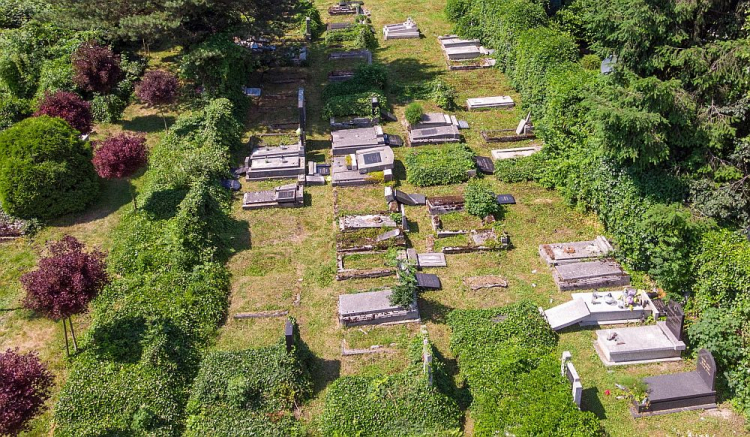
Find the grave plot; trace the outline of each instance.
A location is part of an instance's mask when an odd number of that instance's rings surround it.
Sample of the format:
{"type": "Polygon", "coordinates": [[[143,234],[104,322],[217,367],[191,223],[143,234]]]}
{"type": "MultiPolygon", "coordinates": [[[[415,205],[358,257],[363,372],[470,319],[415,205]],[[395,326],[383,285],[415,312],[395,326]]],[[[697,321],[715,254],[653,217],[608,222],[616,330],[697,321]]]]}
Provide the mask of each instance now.
{"type": "Polygon", "coordinates": [[[298,68],[291,67],[287,68],[272,68],[261,74],[250,78],[260,96],[252,98],[252,108],[249,112],[249,121],[253,124],[277,131],[293,132],[301,127],[304,132],[306,125],[306,103],[304,85],[308,79],[308,73],[298,68]]]}
{"type": "Polygon", "coordinates": [[[406,254],[407,260],[413,265],[419,269],[425,268],[442,267],[446,267],[447,265],[445,254],[440,252],[434,253],[419,253],[414,249],[407,249],[406,254]]]}
{"type": "Polygon", "coordinates": [[[262,134],[258,136],[249,156],[245,158],[244,166],[240,171],[245,173],[247,181],[278,179],[296,179],[305,175],[305,135],[301,133],[294,136],[287,134],[262,134]]]}
{"type": "Polygon", "coordinates": [[[495,65],[495,59],[488,57],[495,52],[482,46],[480,41],[475,39],[470,40],[462,39],[455,35],[446,35],[438,37],[449,70],[467,70],[485,68],[491,67],[495,65]]]}
{"type": "Polygon", "coordinates": [[[606,256],[613,251],[613,248],[608,240],[602,236],[597,236],[594,240],[564,243],[548,244],[539,245],[539,252],[542,259],[550,266],[575,263],[585,261],[589,261],[606,256]]]}
{"type": "Polygon", "coordinates": [[[611,259],[600,260],[557,265],[553,267],[553,278],[560,291],[565,291],[602,288],[611,287],[626,286],[630,285],[630,276],[624,272],[620,264],[611,259]]]}
{"type": "Polygon", "coordinates": [[[278,186],[271,190],[244,193],[242,209],[258,209],[278,207],[300,207],[304,206],[304,186],[296,184],[278,186]]]}
{"type": "Polygon", "coordinates": [[[658,319],[659,312],[645,291],[630,288],[620,291],[584,293],[572,293],[572,300],[552,308],[540,311],[547,320],[553,330],[557,331],[569,326],[577,324],[582,326],[633,323],[643,322],[650,316],[658,319]]]}
{"type": "Polygon", "coordinates": [[[641,402],[634,400],[630,411],[634,417],[645,417],[653,415],[664,414],[701,409],[711,409],[716,408],[716,390],[715,386],[716,364],[711,352],[705,349],[701,349],[698,354],[695,371],[648,377],[643,380],[647,387],[647,398],[641,402]]]}
{"type": "Polygon", "coordinates": [[[493,109],[497,108],[504,109],[509,109],[515,106],[513,99],[509,96],[495,96],[491,97],[487,97],[471,98],[467,99],[467,108],[470,112],[472,110],[493,109]]]}
{"type": "Polygon", "coordinates": [[[483,220],[469,214],[465,210],[465,204],[463,196],[442,196],[428,198],[426,203],[430,216],[431,223],[437,237],[434,247],[444,253],[462,253],[503,249],[510,249],[510,237],[505,233],[499,236],[495,231],[494,218],[483,220]]]}
{"type": "Polygon", "coordinates": [[[463,280],[464,285],[466,285],[470,290],[475,291],[482,289],[501,288],[505,288],[509,286],[507,280],[500,276],[496,275],[484,275],[482,276],[468,277],[463,280]]]}
{"type": "Polygon", "coordinates": [[[406,240],[400,228],[395,228],[401,232],[390,234],[386,234],[393,229],[368,228],[370,229],[361,229],[344,232],[339,232],[336,237],[336,245],[338,253],[349,253],[364,252],[382,250],[387,250],[394,247],[406,247],[406,240]]]}
{"type": "Polygon", "coordinates": [[[514,142],[535,139],[536,137],[533,130],[533,125],[530,118],[531,114],[529,113],[525,119],[522,119],[516,129],[488,130],[481,131],[481,135],[485,142],[514,142]]]}
{"type": "Polygon", "coordinates": [[[381,126],[352,129],[336,130],[331,132],[332,152],[334,157],[339,156],[343,156],[352,154],[360,150],[378,148],[386,146],[386,136],[381,126]]]}
{"type": "MultiPolygon", "coordinates": [[[[337,268],[336,281],[352,279],[377,278],[391,276],[396,274],[396,268],[388,265],[388,251],[374,251],[351,253],[339,253],[337,256],[337,268]]],[[[395,234],[401,230],[395,229],[392,233],[395,234]]]]}
{"type": "Polygon", "coordinates": [[[658,321],[655,325],[609,329],[596,331],[597,340],[595,344],[595,348],[602,362],[607,366],[648,363],[680,360],[682,351],[686,349],[685,343],[681,340],[684,320],[684,314],[681,306],[671,300],[666,309],[666,321],[658,321]]]}
{"type": "Polygon", "coordinates": [[[335,16],[338,15],[370,15],[369,11],[363,8],[364,2],[360,1],[339,1],[337,4],[329,7],[328,10],[329,15],[335,16]]]}
{"type": "Polygon", "coordinates": [[[392,292],[391,288],[375,291],[340,295],[338,305],[339,323],[344,327],[375,324],[386,324],[420,322],[419,311],[415,300],[410,306],[405,308],[400,306],[391,304],[390,297],[392,292]]]}
{"type": "Polygon", "coordinates": [[[359,150],[351,154],[344,156],[335,156],[331,168],[333,186],[354,186],[389,182],[393,180],[393,175],[394,157],[392,149],[387,146],[359,150]]]}
{"type": "Polygon", "coordinates": [[[420,38],[420,32],[416,24],[412,18],[408,17],[406,21],[402,23],[387,25],[383,26],[383,36],[384,40],[395,39],[416,39],[420,38]]]}

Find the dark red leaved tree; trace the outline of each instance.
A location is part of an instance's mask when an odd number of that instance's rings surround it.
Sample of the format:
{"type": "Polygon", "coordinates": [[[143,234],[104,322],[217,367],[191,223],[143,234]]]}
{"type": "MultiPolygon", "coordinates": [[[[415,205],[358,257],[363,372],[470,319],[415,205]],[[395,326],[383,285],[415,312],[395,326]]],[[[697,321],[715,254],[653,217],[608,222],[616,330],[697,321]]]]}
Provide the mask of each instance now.
{"type": "Polygon", "coordinates": [[[34,114],[34,116],[47,115],[51,117],[58,117],[66,121],[69,125],[83,134],[87,134],[91,132],[93,118],[90,103],[83,100],[81,97],[74,93],[63,91],[58,91],[51,94],[47,93],[40,103],[39,108],[34,114]]]}
{"type": "Polygon", "coordinates": [[[53,383],[52,375],[38,358],[37,353],[19,354],[17,350],[8,349],[5,353],[0,353],[0,435],[17,435],[26,429],[29,422],[36,414],[40,412],[50,395],[50,389],[53,383]]]}
{"type": "Polygon", "coordinates": [[[84,252],[84,245],[72,236],[65,236],[60,241],[48,244],[48,255],[40,259],[36,270],[24,274],[20,280],[27,294],[24,300],[24,306],[41,313],[55,321],[62,320],[66,345],[66,351],[69,355],[68,339],[65,319],[68,320],[75,350],[78,349],[71,318],[72,315],[85,312],[89,303],[109,281],[105,268],[104,253],[96,250],[89,253],[84,252]]]}
{"type": "Polygon", "coordinates": [[[135,92],[139,99],[150,106],[158,107],[165,123],[165,129],[167,128],[166,121],[163,115],[163,107],[171,104],[176,101],[179,85],[178,77],[169,72],[161,70],[151,70],[146,73],[141,81],[136,88],[135,92]]]}
{"type": "MultiPolygon", "coordinates": [[[[96,170],[100,177],[107,179],[115,179],[124,178],[128,179],[141,167],[147,163],[148,157],[148,153],[146,145],[146,138],[141,134],[122,133],[110,137],[101,142],[94,142],[94,152],[93,163],[96,170]]],[[[135,196],[131,189],[134,208],[137,210],[135,196]]]]}
{"type": "Polygon", "coordinates": [[[109,48],[102,46],[95,42],[92,41],[81,44],[72,57],[72,61],[74,73],[73,80],[78,87],[86,91],[102,93],[106,93],[116,86],[122,76],[122,71],[120,65],[120,56],[112,52],[109,48]]]}

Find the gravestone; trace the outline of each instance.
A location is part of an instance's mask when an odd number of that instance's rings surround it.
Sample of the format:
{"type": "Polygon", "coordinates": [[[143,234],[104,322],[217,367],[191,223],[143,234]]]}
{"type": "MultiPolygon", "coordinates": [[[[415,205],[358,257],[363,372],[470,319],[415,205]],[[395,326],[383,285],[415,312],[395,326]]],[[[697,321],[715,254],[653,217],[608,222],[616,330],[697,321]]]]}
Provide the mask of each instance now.
{"type": "Polygon", "coordinates": [[[698,354],[697,365],[697,371],[699,375],[708,388],[713,391],[715,387],[716,363],[711,353],[705,349],[701,349],[698,354]]]}
{"type": "Polygon", "coordinates": [[[666,326],[676,339],[677,340],[681,340],[683,331],[684,319],[684,312],[681,306],[676,301],[671,301],[665,306],[666,320],[666,326]]]}
{"type": "Polygon", "coordinates": [[[495,168],[493,160],[491,158],[479,156],[475,156],[475,162],[477,167],[482,173],[487,174],[494,174],[495,168]]]}
{"type": "Polygon", "coordinates": [[[304,132],[306,128],[306,114],[305,101],[304,88],[300,87],[298,90],[298,104],[297,104],[299,115],[299,127],[300,131],[304,132]]]}
{"type": "Polygon", "coordinates": [[[573,400],[579,409],[581,408],[581,402],[583,389],[580,380],[580,378],[576,370],[571,361],[572,356],[569,351],[563,351],[561,362],[562,360],[561,370],[562,376],[566,378],[571,384],[572,394],[573,400]]]}
{"type": "Polygon", "coordinates": [[[437,290],[441,289],[441,282],[438,276],[433,274],[416,273],[415,275],[417,282],[417,286],[424,289],[430,289],[437,290]]]}
{"type": "Polygon", "coordinates": [[[384,189],[385,199],[387,203],[392,202],[396,199],[393,188],[387,185],[384,189]]]}
{"type": "Polygon", "coordinates": [[[513,196],[509,194],[502,194],[496,196],[496,200],[499,205],[510,204],[516,204],[516,200],[515,200],[514,196],[513,196]]]}
{"type": "Polygon", "coordinates": [[[410,198],[418,205],[425,205],[426,203],[426,196],[422,194],[409,194],[410,198]]]}
{"type": "Polygon", "coordinates": [[[399,190],[394,190],[394,195],[396,200],[401,203],[410,206],[416,206],[417,204],[409,195],[399,190]]]}
{"type": "Polygon", "coordinates": [[[376,241],[380,242],[399,237],[401,234],[401,230],[397,228],[392,230],[391,230],[384,233],[376,237],[376,241]]]}
{"type": "Polygon", "coordinates": [[[285,338],[286,348],[287,352],[291,352],[294,345],[294,326],[290,320],[287,320],[285,324],[285,338]]]}
{"type": "Polygon", "coordinates": [[[445,254],[439,252],[437,253],[426,253],[417,255],[418,259],[418,264],[420,268],[429,267],[446,267],[447,265],[446,261],[445,254]]]}

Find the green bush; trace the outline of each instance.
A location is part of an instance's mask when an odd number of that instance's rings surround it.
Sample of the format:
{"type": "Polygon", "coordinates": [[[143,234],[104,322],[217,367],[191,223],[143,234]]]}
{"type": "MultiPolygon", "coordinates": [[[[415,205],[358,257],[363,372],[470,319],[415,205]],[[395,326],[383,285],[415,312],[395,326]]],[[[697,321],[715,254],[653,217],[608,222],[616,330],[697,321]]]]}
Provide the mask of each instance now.
{"type": "MultiPolygon", "coordinates": [[[[430,386],[423,372],[422,355],[424,347],[421,336],[415,338],[409,347],[410,365],[406,370],[398,374],[379,377],[348,376],[340,378],[333,382],[326,393],[324,410],[320,418],[320,433],[325,436],[353,436],[357,435],[378,437],[395,436],[453,436],[459,433],[461,412],[453,399],[447,396],[444,391],[449,378],[445,373],[442,363],[437,359],[433,359],[432,368],[434,385],[430,386]]],[[[431,351],[433,347],[429,344],[425,347],[431,351]]]]}
{"type": "Polygon", "coordinates": [[[350,49],[366,49],[373,50],[378,47],[378,41],[370,25],[368,24],[356,24],[348,28],[326,33],[325,40],[326,45],[334,45],[341,44],[350,49]]]}
{"type": "Polygon", "coordinates": [[[114,94],[107,95],[95,95],[93,99],[91,108],[94,120],[98,122],[109,123],[113,123],[119,121],[122,117],[124,111],[127,106],[127,102],[123,101],[121,98],[114,94]]]}
{"type": "Polygon", "coordinates": [[[581,58],[581,65],[584,69],[589,70],[593,70],[600,71],[602,61],[600,57],[595,54],[587,54],[581,58]]]}
{"type": "Polygon", "coordinates": [[[390,304],[407,308],[415,303],[418,289],[416,275],[415,277],[416,270],[414,266],[409,265],[405,265],[403,269],[399,271],[399,283],[392,287],[392,292],[390,298],[390,304]]]}
{"type": "Polygon", "coordinates": [[[456,89],[440,78],[436,78],[428,84],[429,92],[429,97],[440,107],[447,110],[453,110],[457,108],[455,101],[456,95],[456,89]]]}
{"type": "Polygon", "coordinates": [[[530,155],[532,156],[499,160],[495,161],[495,175],[501,182],[512,183],[537,180],[540,172],[540,167],[543,161],[539,158],[539,154],[530,155]]]}
{"type": "Polygon", "coordinates": [[[448,323],[451,328],[451,349],[457,357],[461,375],[465,378],[473,398],[471,408],[475,435],[481,436],[504,435],[559,435],[604,436],[603,431],[596,416],[590,412],[581,412],[571,400],[569,384],[559,373],[559,359],[555,355],[556,335],[539,313],[535,305],[529,302],[521,302],[500,308],[485,310],[454,310],[448,316],[448,323]]]}
{"type": "Polygon", "coordinates": [[[466,211],[470,214],[482,218],[499,213],[499,206],[494,192],[487,182],[479,179],[473,179],[469,181],[464,194],[466,211]]]}
{"type": "Polygon", "coordinates": [[[81,140],[77,131],[71,128],[60,119],[43,116],[26,119],[0,133],[0,200],[5,211],[12,215],[22,218],[48,219],[68,213],[82,211],[95,199],[99,191],[99,181],[91,161],[92,153],[89,144],[81,140]]]}
{"type": "Polygon", "coordinates": [[[187,425],[186,436],[202,436],[207,435],[224,436],[247,435],[281,436],[303,435],[292,411],[296,405],[311,394],[312,382],[296,350],[288,354],[283,340],[272,346],[235,352],[215,351],[205,356],[195,380],[187,406],[187,425]]]}
{"type": "Polygon", "coordinates": [[[464,182],[469,179],[468,170],[475,169],[474,154],[466,145],[455,143],[434,148],[422,148],[410,152],[405,159],[407,171],[407,180],[410,184],[422,187],[436,185],[446,185],[464,182]]]}
{"type": "Polygon", "coordinates": [[[420,123],[422,116],[424,112],[423,107],[415,102],[408,105],[405,109],[405,117],[410,126],[414,126],[420,123]]]}
{"type": "Polygon", "coordinates": [[[372,101],[372,97],[377,97],[381,108],[388,106],[386,98],[382,93],[376,92],[364,92],[361,93],[337,96],[329,98],[323,106],[323,119],[329,119],[333,117],[357,116],[366,117],[379,116],[379,114],[373,114],[372,101]]]}

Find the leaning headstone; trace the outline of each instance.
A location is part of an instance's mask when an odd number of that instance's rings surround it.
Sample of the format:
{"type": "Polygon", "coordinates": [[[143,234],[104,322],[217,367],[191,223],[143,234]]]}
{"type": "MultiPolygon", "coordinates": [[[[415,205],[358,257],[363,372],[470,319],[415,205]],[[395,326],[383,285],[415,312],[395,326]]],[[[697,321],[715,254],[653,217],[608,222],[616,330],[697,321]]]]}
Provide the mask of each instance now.
{"type": "Polygon", "coordinates": [[[670,301],[666,306],[665,310],[666,316],[666,326],[676,340],[682,340],[684,320],[684,312],[681,306],[676,301],[670,301]]]}
{"type": "Polygon", "coordinates": [[[482,173],[487,174],[494,174],[495,168],[494,163],[491,158],[479,156],[475,156],[475,160],[477,167],[482,173]]]}
{"type": "Polygon", "coordinates": [[[397,200],[396,199],[393,188],[389,186],[386,186],[384,190],[386,203],[387,202],[391,202],[395,200],[397,200]]]}
{"type": "Polygon", "coordinates": [[[524,134],[527,123],[528,122],[524,119],[522,119],[519,123],[515,132],[516,132],[517,135],[522,135],[524,134]]]}
{"type": "Polygon", "coordinates": [[[571,361],[572,356],[569,351],[563,351],[561,362],[562,360],[561,370],[562,376],[566,378],[571,384],[573,401],[580,410],[581,407],[582,392],[583,390],[579,376],[571,361]]]}
{"type": "Polygon", "coordinates": [[[441,283],[439,277],[436,275],[432,274],[416,273],[415,275],[417,282],[417,286],[424,289],[432,289],[437,290],[441,289],[441,283]]]}
{"type": "Polygon", "coordinates": [[[397,200],[401,203],[410,206],[415,206],[417,205],[415,201],[407,194],[399,190],[394,190],[394,195],[396,199],[397,200]]]}
{"type": "Polygon", "coordinates": [[[384,233],[376,237],[376,241],[380,242],[399,237],[401,234],[401,230],[397,228],[392,230],[391,230],[384,233]]]}
{"type": "Polygon", "coordinates": [[[294,345],[294,326],[290,320],[287,320],[285,324],[285,340],[287,352],[291,352],[294,345]]]}
{"type": "Polygon", "coordinates": [[[422,194],[410,194],[411,199],[415,202],[416,205],[425,205],[426,203],[426,196],[422,194]]]}
{"type": "Polygon", "coordinates": [[[418,262],[417,252],[414,248],[410,248],[406,250],[407,256],[407,260],[411,262],[412,264],[416,265],[418,262]]]}

